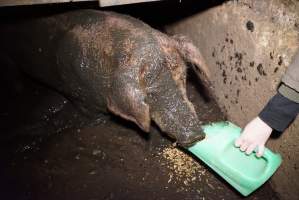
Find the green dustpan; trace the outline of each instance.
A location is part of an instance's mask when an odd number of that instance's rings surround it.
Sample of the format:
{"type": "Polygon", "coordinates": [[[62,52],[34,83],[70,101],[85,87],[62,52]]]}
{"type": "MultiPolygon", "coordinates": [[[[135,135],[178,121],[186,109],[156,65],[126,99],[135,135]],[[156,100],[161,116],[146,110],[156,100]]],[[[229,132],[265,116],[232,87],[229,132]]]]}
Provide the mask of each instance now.
{"type": "Polygon", "coordinates": [[[188,151],[192,152],[195,156],[199,158],[215,171],[243,195],[247,196],[259,187],[269,179],[281,164],[282,160],[280,155],[274,153],[270,150],[266,148],[263,157],[259,158],[254,153],[247,155],[234,146],[234,142],[241,132],[241,128],[229,122],[219,122],[203,126],[203,129],[206,135],[205,139],[188,148],[188,151]]]}

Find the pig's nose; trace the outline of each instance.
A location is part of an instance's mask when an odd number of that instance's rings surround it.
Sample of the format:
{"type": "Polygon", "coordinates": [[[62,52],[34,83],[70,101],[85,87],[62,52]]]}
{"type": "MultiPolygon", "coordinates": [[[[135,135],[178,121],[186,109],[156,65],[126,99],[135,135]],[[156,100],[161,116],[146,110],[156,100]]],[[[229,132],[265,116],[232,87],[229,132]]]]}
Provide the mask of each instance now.
{"type": "Polygon", "coordinates": [[[177,138],[177,143],[181,146],[186,147],[191,146],[196,142],[204,139],[205,137],[205,135],[201,129],[200,130],[187,132],[179,134],[177,138]]]}

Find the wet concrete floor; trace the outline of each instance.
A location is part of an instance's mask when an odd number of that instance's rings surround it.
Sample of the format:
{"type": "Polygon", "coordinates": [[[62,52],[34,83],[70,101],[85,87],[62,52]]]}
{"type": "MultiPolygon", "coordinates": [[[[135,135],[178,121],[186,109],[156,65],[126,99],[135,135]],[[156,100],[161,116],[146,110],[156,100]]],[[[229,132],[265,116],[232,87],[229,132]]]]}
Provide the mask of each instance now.
{"type": "MultiPolygon", "coordinates": [[[[153,125],[149,134],[144,133],[133,124],[114,116],[101,114],[95,119],[90,119],[83,115],[66,99],[55,92],[24,77],[11,68],[1,74],[0,130],[1,134],[0,199],[27,200],[61,200],[132,199],[173,199],[185,200],[190,199],[232,200],[243,199],[235,190],[209,169],[199,160],[193,158],[184,151],[174,147],[171,141],[153,125]]],[[[197,87],[196,82],[188,82],[188,96],[194,104],[201,120],[207,122],[223,120],[224,116],[213,101],[205,101],[200,94],[201,89],[197,87]]],[[[278,199],[269,182],[245,199],[278,199]]]]}

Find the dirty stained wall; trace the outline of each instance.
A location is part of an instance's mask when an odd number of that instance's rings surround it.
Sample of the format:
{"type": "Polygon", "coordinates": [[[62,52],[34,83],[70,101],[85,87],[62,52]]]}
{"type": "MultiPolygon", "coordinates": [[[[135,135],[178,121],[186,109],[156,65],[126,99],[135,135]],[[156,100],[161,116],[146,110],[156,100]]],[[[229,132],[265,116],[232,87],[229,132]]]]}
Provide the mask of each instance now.
{"type": "MultiPolygon", "coordinates": [[[[293,0],[242,0],[238,1],[229,1],[222,5],[184,19],[166,27],[167,32],[171,34],[184,34],[191,38],[201,51],[212,73],[211,81],[214,87],[214,92],[218,102],[227,115],[228,119],[243,127],[250,120],[258,114],[270,97],[274,94],[282,76],[299,46],[299,1],[293,0]]],[[[282,199],[296,199],[299,195],[299,183],[296,178],[299,178],[299,145],[297,145],[299,138],[299,119],[298,117],[283,135],[274,134],[275,138],[273,138],[268,142],[268,146],[272,149],[282,154],[284,160],[282,165],[275,175],[272,177],[271,182],[282,199]]]]}

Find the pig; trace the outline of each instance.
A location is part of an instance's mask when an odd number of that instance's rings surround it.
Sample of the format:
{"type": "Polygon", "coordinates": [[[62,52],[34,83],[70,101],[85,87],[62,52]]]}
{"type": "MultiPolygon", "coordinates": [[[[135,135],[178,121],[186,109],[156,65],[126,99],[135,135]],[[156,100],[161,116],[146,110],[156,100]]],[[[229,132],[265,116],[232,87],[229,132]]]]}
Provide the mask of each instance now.
{"type": "Polygon", "coordinates": [[[187,63],[190,63],[200,80],[206,87],[210,87],[209,79],[210,73],[199,50],[185,36],[169,36],[132,17],[112,12],[93,10],[77,10],[18,21],[12,24],[3,25],[0,31],[2,51],[8,54],[25,73],[40,82],[58,91],[86,113],[110,112],[136,124],[145,132],[149,132],[152,120],[165,133],[176,141],[179,145],[188,146],[205,137],[199,120],[193,105],[188,99],[186,93],[186,73],[187,63]]]}

